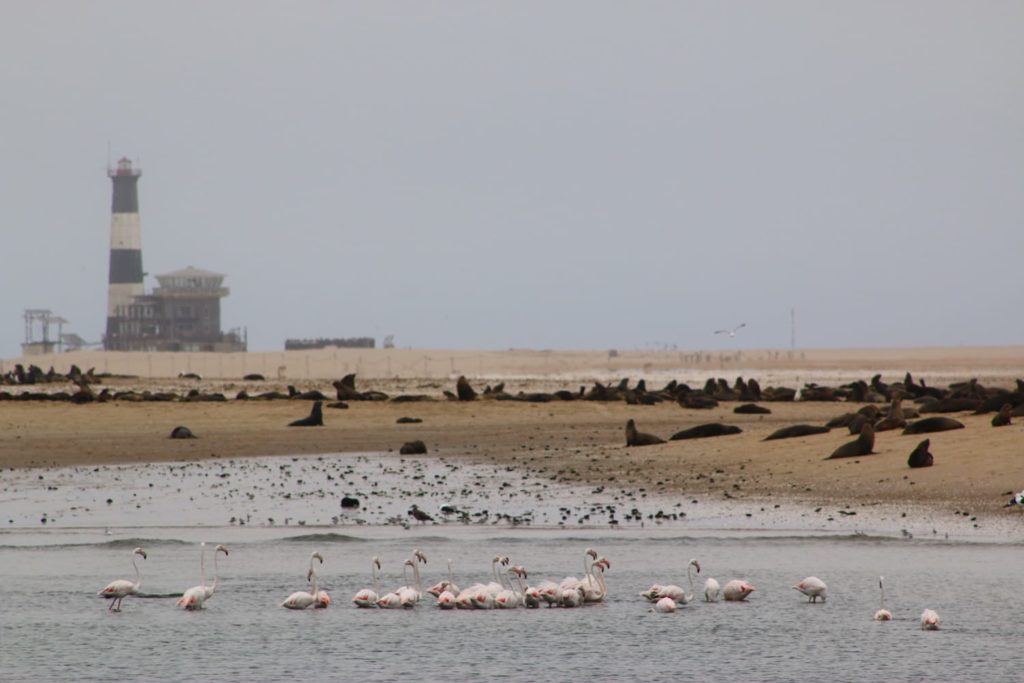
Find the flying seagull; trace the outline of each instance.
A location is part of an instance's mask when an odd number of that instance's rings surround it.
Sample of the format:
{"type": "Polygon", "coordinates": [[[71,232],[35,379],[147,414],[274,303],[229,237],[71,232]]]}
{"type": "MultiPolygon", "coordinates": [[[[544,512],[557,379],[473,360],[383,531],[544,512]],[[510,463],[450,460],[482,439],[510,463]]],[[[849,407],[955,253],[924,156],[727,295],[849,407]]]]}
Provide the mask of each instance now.
{"type": "Polygon", "coordinates": [[[745,327],[745,323],[742,323],[730,330],[723,329],[721,330],[716,330],[713,334],[726,334],[730,337],[735,337],[737,331],[742,328],[745,327]]]}

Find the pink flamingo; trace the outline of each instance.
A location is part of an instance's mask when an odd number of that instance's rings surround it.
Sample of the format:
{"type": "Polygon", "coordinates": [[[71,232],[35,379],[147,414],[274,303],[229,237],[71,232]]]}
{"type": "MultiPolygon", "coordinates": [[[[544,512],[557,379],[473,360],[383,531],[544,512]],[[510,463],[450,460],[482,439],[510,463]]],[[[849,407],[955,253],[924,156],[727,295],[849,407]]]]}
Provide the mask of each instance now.
{"type": "Polygon", "coordinates": [[[874,613],[874,620],[881,621],[889,621],[893,619],[893,615],[889,610],[885,608],[884,601],[884,577],[880,576],[879,578],[880,596],[880,608],[874,613]]]}
{"type": "Polygon", "coordinates": [[[728,582],[722,590],[723,598],[727,601],[742,601],[746,599],[748,595],[756,590],[754,586],[746,582],[739,580],[733,580],[728,582]]]}
{"type": "Polygon", "coordinates": [[[676,603],[686,604],[693,600],[694,582],[693,584],[692,568],[696,568],[698,575],[701,570],[699,561],[695,559],[690,559],[687,565],[687,574],[691,592],[687,594],[684,589],[676,585],[666,585],[656,584],[640,595],[652,603],[662,598],[667,597],[672,598],[676,603]]]}
{"type": "Polygon", "coordinates": [[[113,581],[104,588],[97,594],[103,597],[112,599],[107,611],[121,612],[121,603],[126,596],[136,594],[140,588],[141,580],[140,573],[135,560],[135,555],[139,555],[144,559],[148,558],[146,552],[141,548],[135,548],[132,552],[132,562],[136,575],[136,580],[134,583],[128,580],[120,579],[113,581]]]}
{"type": "Polygon", "coordinates": [[[670,613],[676,611],[677,607],[677,603],[670,597],[663,597],[657,601],[652,609],[653,611],[661,613],[670,613]]]}
{"type": "Polygon", "coordinates": [[[584,601],[588,603],[599,602],[603,601],[608,592],[606,583],[604,577],[604,572],[610,568],[610,562],[606,557],[602,557],[591,564],[591,573],[588,573],[586,579],[584,587],[584,601]]]}
{"type": "Polygon", "coordinates": [[[933,610],[929,609],[925,609],[921,616],[921,629],[926,630],[939,630],[940,620],[941,622],[939,615],[933,610]]]}
{"type": "Polygon", "coordinates": [[[312,592],[300,591],[295,592],[288,597],[280,606],[290,609],[302,610],[314,605],[317,601],[317,596],[319,592],[317,587],[316,574],[313,563],[314,558],[323,564],[323,559],[319,552],[315,551],[311,554],[310,561],[310,565],[307,574],[307,581],[312,581],[312,592]]]}
{"type": "Polygon", "coordinates": [[[371,564],[371,568],[374,586],[373,589],[362,589],[353,597],[353,601],[358,608],[372,608],[377,606],[379,587],[379,581],[377,571],[381,568],[379,557],[373,557],[371,564]]]}
{"type": "Polygon", "coordinates": [[[826,602],[826,596],[827,586],[821,579],[811,575],[792,587],[809,597],[808,602],[816,602],[820,596],[822,602],[826,602]]]}

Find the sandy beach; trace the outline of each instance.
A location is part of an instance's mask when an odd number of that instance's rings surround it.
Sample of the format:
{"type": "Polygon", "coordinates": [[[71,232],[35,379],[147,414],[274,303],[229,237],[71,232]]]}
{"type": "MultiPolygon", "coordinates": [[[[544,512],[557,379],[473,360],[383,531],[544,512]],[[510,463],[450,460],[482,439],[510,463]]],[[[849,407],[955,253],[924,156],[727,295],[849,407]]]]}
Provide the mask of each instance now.
{"type": "MultiPolygon", "coordinates": [[[[359,389],[399,394],[424,394],[439,400],[410,403],[351,401],[348,409],[325,409],[324,427],[290,428],[286,424],[309,413],[308,400],[139,403],[119,401],[82,405],[59,402],[0,401],[0,463],[5,467],[39,467],[137,462],[159,462],[252,456],[372,452],[397,453],[403,442],[424,440],[430,455],[511,466],[561,482],[638,487],[657,493],[684,492],[733,498],[779,498],[810,503],[918,503],[959,510],[996,511],[1024,481],[1024,420],[999,429],[990,426],[991,415],[954,414],[967,428],[930,435],[935,467],[910,470],[906,457],[923,438],[894,431],[879,433],[872,456],[823,461],[837,446],[853,439],[845,428],[801,438],[762,442],[775,429],[797,423],[818,424],[861,406],[842,402],[765,403],[771,415],[734,415],[732,401],[710,410],[691,410],[669,402],[648,406],[586,401],[531,403],[482,399],[467,403],[445,400],[442,391],[455,389],[452,379],[382,378],[360,381],[359,389]],[[635,419],[640,429],[667,439],[675,432],[702,423],[720,422],[741,427],[742,434],[626,449],[623,427],[628,419],[635,419]],[[187,425],[199,438],[174,441],[167,436],[176,425],[187,425]],[[421,418],[422,424],[396,424],[399,417],[421,418]]],[[[917,353],[923,372],[912,361],[913,353],[859,352],[831,365],[814,353],[808,367],[795,367],[785,358],[776,367],[763,359],[750,377],[771,376],[792,387],[800,374],[823,384],[846,377],[869,379],[878,366],[890,382],[903,376],[891,368],[900,361],[935,385],[981,375],[989,385],[1012,387],[1020,351],[995,350],[988,359],[982,350],[972,350],[968,356],[955,349],[917,353]]],[[[184,393],[195,386],[205,392],[220,391],[232,398],[242,387],[251,393],[285,387],[280,381],[256,382],[134,378],[108,381],[110,388],[150,388],[184,393]]],[[[599,367],[583,367],[546,376],[536,371],[533,354],[524,354],[522,374],[536,377],[506,381],[507,392],[575,389],[602,374],[599,367]]],[[[654,389],[668,376],[691,381],[715,375],[734,380],[734,369],[649,369],[648,384],[654,389]]],[[[481,364],[482,376],[469,376],[479,390],[493,376],[516,375],[510,352],[502,354],[502,373],[481,364]]],[[[296,382],[300,391],[316,388],[333,397],[334,391],[326,379],[296,382]]]]}

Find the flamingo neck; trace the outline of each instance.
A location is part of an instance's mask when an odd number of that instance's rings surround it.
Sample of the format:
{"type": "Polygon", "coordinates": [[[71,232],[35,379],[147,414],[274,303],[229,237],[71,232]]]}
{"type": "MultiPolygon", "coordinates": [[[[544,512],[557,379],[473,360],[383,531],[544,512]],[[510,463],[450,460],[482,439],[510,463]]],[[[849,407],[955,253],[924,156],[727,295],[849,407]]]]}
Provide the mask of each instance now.
{"type": "Polygon", "coordinates": [[[452,585],[454,585],[452,566],[451,560],[449,559],[447,563],[448,566],[449,582],[452,585]]]}
{"type": "Polygon", "coordinates": [[[201,544],[201,586],[205,587],[205,544],[201,544]]]}
{"type": "Polygon", "coordinates": [[[214,552],[214,566],[215,570],[213,583],[211,587],[211,592],[216,590],[217,585],[218,581],[219,572],[218,561],[218,552],[216,549],[214,552]]]}
{"type": "Polygon", "coordinates": [[[132,563],[135,570],[136,576],[136,581],[134,585],[136,591],[138,590],[141,584],[141,577],[139,569],[136,562],[136,557],[133,552],[132,559],[132,563]]]}
{"type": "Polygon", "coordinates": [[[415,579],[417,592],[422,593],[422,588],[421,579],[417,564],[414,561],[413,568],[412,566],[415,579]]]}
{"type": "Polygon", "coordinates": [[[379,594],[380,590],[379,585],[379,579],[378,577],[376,563],[372,563],[371,567],[372,571],[374,587],[374,592],[379,594]]]}
{"type": "Polygon", "coordinates": [[[693,565],[688,563],[687,568],[688,580],[690,588],[691,588],[691,592],[695,590],[692,575],[692,571],[693,565]]]}

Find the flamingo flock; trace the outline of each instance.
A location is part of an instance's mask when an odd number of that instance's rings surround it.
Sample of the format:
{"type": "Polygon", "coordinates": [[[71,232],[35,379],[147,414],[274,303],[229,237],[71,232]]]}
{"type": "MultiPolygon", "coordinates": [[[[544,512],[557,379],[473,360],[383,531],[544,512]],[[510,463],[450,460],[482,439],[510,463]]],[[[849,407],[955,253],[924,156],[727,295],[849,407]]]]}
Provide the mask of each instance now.
{"type": "MultiPolygon", "coordinates": [[[[402,564],[403,585],[381,595],[381,559],[374,556],[370,562],[373,587],[360,590],[351,598],[355,607],[366,609],[415,609],[423,600],[424,593],[434,598],[439,609],[504,609],[550,607],[574,608],[603,601],[610,594],[604,573],[611,568],[611,562],[591,548],[585,549],[582,560],[582,577],[568,575],[559,582],[545,580],[533,585],[526,584],[530,574],[524,566],[512,564],[508,556],[496,555],[491,559],[490,580],[460,589],[455,582],[452,560],[447,559],[447,577],[424,591],[419,566],[429,563],[426,554],[417,547],[402,564]]],[[[694,570],[699,576],[702,568],[698,559],[690,559],[685,567],[689,591],[675,584],[655,584],[638,595],[652,604],[651,612],[671,613],[695,600],[694,570]]],[[[325,560],[319,551],[312,551],[305,578],[311,589],[295,591],[281,603],[281,607],[297,610],[328,608],[332,601],[328,593],[319,587],[317,568],[323,566],[325,560]]],[[[175,605],[185,610],[201,610],[217,589],[219,577],[218,554],[229,555],[229,549],[219,544],[214,549],[214,577],[211,585],[206,585],[205,564],[206,542],[200,545],[200,584],[185,590],[175,605]]],[[[109,611],[120,612],[124,598],[139,593],[142,577],[135,557],[148,558],[143,548],[135,548],[130,555],[136,581],[122,579],[114,580],[97,594],[110,600],[109,611]]],[[[741,578],[730,580],[722,588],[715,578],[706,578],[704,585],[704,601],[710,603],[717,602],[720,595],[725,601],[745,601],[757,588],[741,578]]],[[[808,597],[808,603],[826,602],[827,584],[816,576],[809,576],[791,587],[808,597]]],[[[885,606],[884,578],[879,575],[880,604],[873,618],[877,621],[892,621],[894,616],[885,606]]],[[[933,609],[925,609],[920,618],[921,630],[938,630],[942,620],[933,609]]]]}

